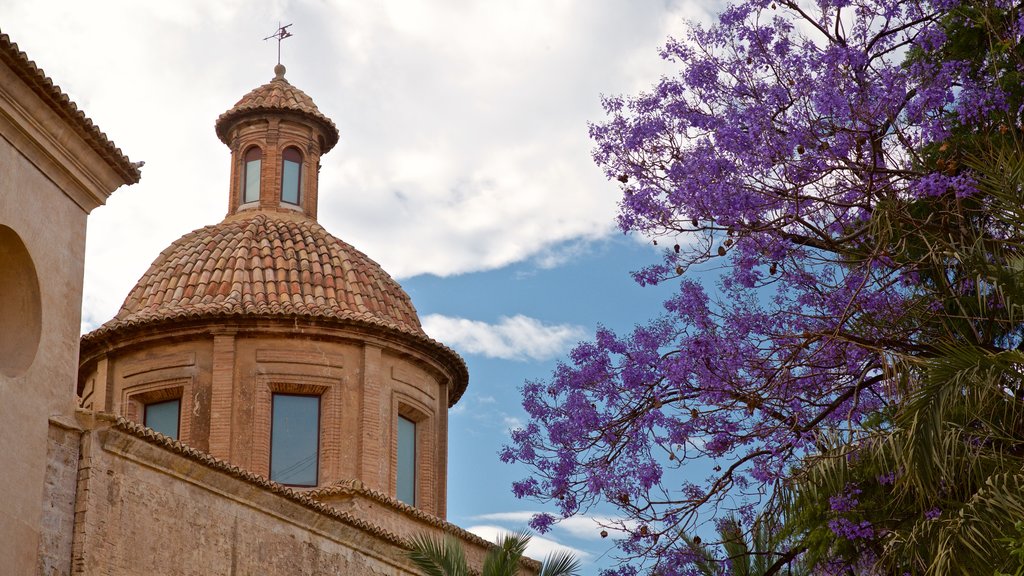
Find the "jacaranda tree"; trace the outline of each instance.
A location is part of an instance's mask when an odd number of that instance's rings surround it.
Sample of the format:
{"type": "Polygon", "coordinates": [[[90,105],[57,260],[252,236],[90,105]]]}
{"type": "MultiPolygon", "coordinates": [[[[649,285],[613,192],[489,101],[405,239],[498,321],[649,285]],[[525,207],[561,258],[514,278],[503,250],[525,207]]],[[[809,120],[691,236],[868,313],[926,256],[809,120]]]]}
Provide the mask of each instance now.
{"type": "MultiPolygon", "coordinates": [[[[678,283],[663,316],[624,335],[601,328],[594,341],[579,345],[548,381],[529,382],[522,387],[530,424],[516,432],[501,458],[532,466],[533,475],[513,485],[516,495],[554,502],[564,517],[585,512],[600,501],[620,509],[620,551],[628,561],[619,572],[690,573],[698,559],[684,535],[732,511],[749,527],[763,510],[783,510],[776,498],[807,482],[823,454],[855,462],[857,449],[877,446],[876,437],[906,426],[906,408],[935,371],[926,363],[970,349],[976,358],[1015,348],[1021,339],[1019,291],[1003,289],[1020,264],[1024,225],[1005,209],[1022,191],[998,189],[1012,198],[993,203],[990,188],[1015,184],[981,182],[971,166],[989,165],[1020,146],[1023,19],[1016,2],[938,0],[749,0],[727,7],[712,27],[692,26],[686,38],[669,40],[661,55],[679,65],[679,75],[664,78],[647,94],[604,99],[608,120],[591,126],[596,161],[623,190],[618,225],[667,246],[663,262],[633,273],[640,284],[678,283]],[[713,270],[719,280],[709,288],[693,274],[713,270]]],[[[866,545],[817,549],[834,570],[884,570],[878,559],[893,528],[876,530],[871,518],[819,517],[834,538],[866,545]]],[[[815,527],[807,525],[779,555],[776,570],[803,551],[815,527]]],[[[1020,403],[1019,378],[997,379],[995,402],[1020,403]]],[[[844,485],[824,499],[858,500],[844,485]]],[[[545,530],[556,518],[541,514],[532,525],[545,530]]],[[[877,471],[884,479],[905,474],[896,468],[877,471]]]]}

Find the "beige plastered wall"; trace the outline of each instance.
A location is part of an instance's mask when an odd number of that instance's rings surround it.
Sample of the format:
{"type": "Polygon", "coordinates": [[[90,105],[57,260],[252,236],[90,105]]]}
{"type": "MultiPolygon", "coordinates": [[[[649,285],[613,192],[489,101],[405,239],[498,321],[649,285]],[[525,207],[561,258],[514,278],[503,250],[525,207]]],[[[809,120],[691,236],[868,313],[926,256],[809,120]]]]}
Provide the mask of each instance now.
{"type": "Polygon", "coordinates": [[[0,297],[38,304],[38,310],[24,310],[22,304],[8,308],[0,319],[0,330],[8,337],[0,358],[0,483],[5,488],[0,503],[0,564],[10,575],[35,573],[42,509],[46,504],[42,499],[47,457],[48,417],[55,415],[70,415],[74,407],[87,212],[104,202],[112,190],[122,183],[99,156],[9,68],[0,62],[0,226],[4,227],[0,249],[5,268],[0,274],[18,276],[20,282],[0,297]],[[31,265],[26,267],[24,258],[9,256],[23,248],[31,265]]]}

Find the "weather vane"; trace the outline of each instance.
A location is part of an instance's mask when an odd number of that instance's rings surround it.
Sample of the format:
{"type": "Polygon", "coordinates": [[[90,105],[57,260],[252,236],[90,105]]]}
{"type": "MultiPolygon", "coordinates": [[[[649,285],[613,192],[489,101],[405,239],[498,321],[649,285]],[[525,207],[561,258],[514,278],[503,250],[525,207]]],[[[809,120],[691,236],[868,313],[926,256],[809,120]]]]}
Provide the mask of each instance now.
{"type": "Polygon", "coordinates": [[[263,39],[264,41],[272,38],[276,38],[278,42],[278,64],[281,65],[281,41],[292,36],[293,35],[288,29],[292,24],[281,26],[279,21],[279,26],[275,33],[263,39]]]}

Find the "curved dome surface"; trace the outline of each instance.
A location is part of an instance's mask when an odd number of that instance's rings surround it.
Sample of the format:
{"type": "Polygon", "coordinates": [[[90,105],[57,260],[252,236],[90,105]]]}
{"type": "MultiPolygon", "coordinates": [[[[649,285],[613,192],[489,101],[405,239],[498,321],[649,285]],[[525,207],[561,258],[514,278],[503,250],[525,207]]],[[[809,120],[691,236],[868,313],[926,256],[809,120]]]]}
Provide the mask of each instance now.
{"type": "Polygon", "coordinates": [[[218,224],[196,230],[177,240],[160,254],[129,294],[115,317],[87,337],[93,337],[128,326],[178,318],[247,315],[273,315],[302,316],[361,321],[426,339],[410,297],[378,264],[350,245],[332,236],[314,220],[299,214],[257,211],[234,214],[218,224]]]}
{"type": "Polygon", "coordinates": [[[334,122],[324,115],[309,96],[301,90],[291,85],[284,77],[283,65],[281,66],[276,77],[269,82],[254,89],[244,96],[229,110],[220,115],[215,124],[216,133],[223,143],[230,145],[228,134],[230,127],[236,121],[249,115],[270,112],[294,112],[308,116],[323,127],[326,138],[323,147],[322,153],[326,153],[336,145],[339,139],[339,132],[334,122]]]}

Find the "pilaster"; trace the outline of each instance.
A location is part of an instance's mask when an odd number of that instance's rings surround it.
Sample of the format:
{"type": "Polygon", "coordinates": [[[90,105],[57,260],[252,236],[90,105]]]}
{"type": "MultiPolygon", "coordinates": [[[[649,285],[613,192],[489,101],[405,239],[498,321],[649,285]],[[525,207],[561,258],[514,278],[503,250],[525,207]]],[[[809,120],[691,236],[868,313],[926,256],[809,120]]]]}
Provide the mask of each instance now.
{"type": "Polygon", "coordinates": [[[361,412],[360,456],[361,460],[360,479],[370,488],[388,494],[392,493],[389,483],[389,453],[382,450],[386,446],[390,447],[390,434],[386,428],[387,422],[382,422],[381,409],[382,361],[381,348],[364,344],[362,359],[362,380],[360,388],[362,393],[361,412]]]}
{"type": "Polygon", "coordinates": [[[231,453],[235,360],[235,341],[236,333],[232,331],[222,331],[214,334],[210,408],[210,427],[209,450],[211,455],[222,460],[231,461],[231,453]]]}

